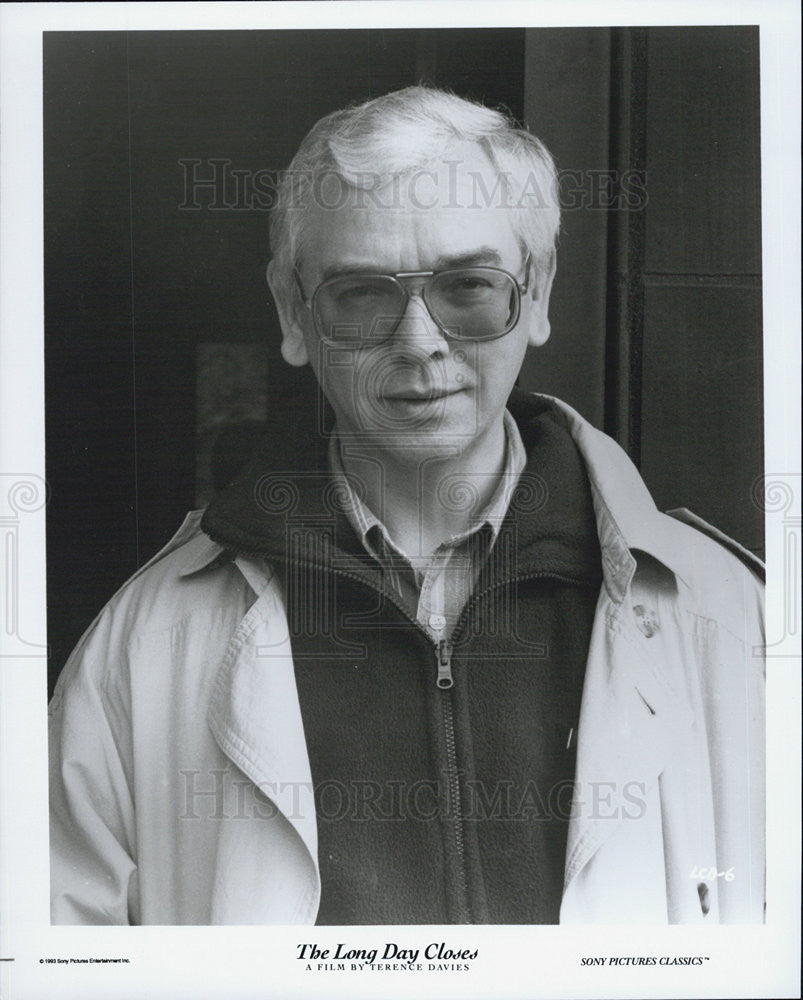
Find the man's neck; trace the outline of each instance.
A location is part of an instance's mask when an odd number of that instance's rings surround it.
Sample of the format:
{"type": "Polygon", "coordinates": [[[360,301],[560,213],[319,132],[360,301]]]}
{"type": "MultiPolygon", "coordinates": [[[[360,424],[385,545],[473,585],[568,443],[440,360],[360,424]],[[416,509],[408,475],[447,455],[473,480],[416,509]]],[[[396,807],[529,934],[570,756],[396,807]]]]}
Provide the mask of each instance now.
{"type": "Polygon", "coordinates": [[[383,524],[398,547],[412,558],[429,556],[446,539],[467,530],[490,501],[505,466],[506,438],[502,417],[485,435],[457,454],[434,457],[413,447],[390,454],[366,442],[340,437],[340,454],[344,470],[364,503],[383,524]]]}

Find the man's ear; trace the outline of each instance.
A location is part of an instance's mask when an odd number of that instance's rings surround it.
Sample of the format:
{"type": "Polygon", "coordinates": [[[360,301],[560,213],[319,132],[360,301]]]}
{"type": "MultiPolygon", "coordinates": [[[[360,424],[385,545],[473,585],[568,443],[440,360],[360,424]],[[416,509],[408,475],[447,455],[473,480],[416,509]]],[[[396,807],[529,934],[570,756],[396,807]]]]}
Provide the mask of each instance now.
{"type": "Polygon", "coordinates": [[[302,305],[292,293],[290,293],[290,302],[277,281],[275,263],[272,259],[268,264],[266,273],[267,281],[273,295],[279,317],[282,333],[281,353],[285,361],[293,366],[299,367],[307,364],[309,360],[301,318],[301,311],[302,305]]]}
{"type": "Polygon", "coordinates": [[[556,256],[553,250],[545,267],[539,268],[533,263],[533,275],[529,290],[526,294],[527,300],[526,306],[528,311],[528,342],[530,346],[539,347],[546,343],[550,335],[550,325],[548,313],[550,295],[556,270],[556,256]]]}

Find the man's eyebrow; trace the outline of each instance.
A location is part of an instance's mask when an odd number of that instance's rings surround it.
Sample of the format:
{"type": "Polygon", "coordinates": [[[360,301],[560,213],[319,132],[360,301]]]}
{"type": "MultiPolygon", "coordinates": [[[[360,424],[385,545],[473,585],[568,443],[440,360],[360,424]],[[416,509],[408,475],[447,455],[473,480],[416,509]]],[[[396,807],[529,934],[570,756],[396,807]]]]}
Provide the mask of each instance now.
{"type": "Polygon", "coordinates": [[[336,264],[324,268],[322,271],[321,281],[344,275],[359,274],[369,274],[382,273],[380,269],[369,263],[357,262],[336,264]]]}
{"type": "Polygon", "coordinates": [[[441,256],[435,261],[434,270],[440,270],[457,267],[467,267],[481,265],[501,266],[503,262],[501,256],[497,250],[488,246],[484,246],[466,252],[441,256]]]}

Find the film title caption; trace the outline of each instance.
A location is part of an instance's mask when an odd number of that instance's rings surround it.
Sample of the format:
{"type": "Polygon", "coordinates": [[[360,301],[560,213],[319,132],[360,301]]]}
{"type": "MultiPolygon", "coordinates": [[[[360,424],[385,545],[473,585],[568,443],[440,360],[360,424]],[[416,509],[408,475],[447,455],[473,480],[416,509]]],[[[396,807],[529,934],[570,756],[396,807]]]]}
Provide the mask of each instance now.
{"type": "Polygon", "coordinates": [[[296,958],[305,964],[305,971],[330,972],[438,972],[469,972],[472,961],[478,957],[479,949],[470,947],[461,948],[434,941],[422,947],[403,947],[394,942],[387,942],[380,947],[355,947],[341,942],[329,947],[321,947],[316,943],[301,943],[296,945],[297,953],[296,958]]]}

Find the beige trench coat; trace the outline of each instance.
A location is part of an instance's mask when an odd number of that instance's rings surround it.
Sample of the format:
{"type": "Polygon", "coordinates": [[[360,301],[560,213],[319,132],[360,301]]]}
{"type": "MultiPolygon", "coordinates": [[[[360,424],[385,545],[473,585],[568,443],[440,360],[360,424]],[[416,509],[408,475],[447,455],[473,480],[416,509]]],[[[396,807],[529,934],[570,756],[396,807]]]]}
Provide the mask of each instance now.
{"type": "MultiPolygon", "coordinates": [[[[315,922],[319,897],[316,818],[281,586],[269,567],[251,559],[220,560],[221,549],[200,532],[198,512],[189,515],[175,538],[117,594],[88,630],[63,672],[50,707],[52,921],[73,924],[291,924],[315,922]]],[[[756,922],[764,919],[764,738],[762,589],[754,572],[717,540],[657,511],[636,470],[618,446],[564,405],[559,405],[588,466],[602,551],[604,577],[591,639],[577,740],[577,767],[560,922],[756,922]]]]}

